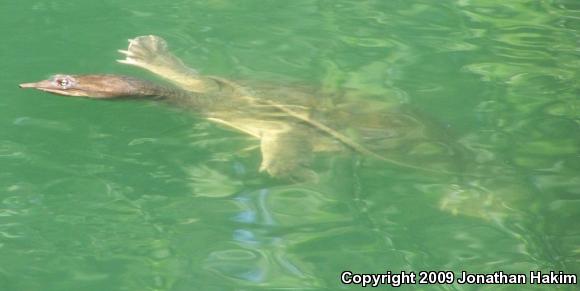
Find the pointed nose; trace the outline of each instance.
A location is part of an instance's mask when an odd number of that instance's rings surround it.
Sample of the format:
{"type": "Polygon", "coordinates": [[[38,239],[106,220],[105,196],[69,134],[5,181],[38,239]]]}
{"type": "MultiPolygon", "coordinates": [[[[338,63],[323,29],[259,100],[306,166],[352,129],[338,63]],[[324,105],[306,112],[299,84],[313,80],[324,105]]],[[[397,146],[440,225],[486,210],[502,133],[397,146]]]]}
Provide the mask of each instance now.
{"type": "Polygon", "coordinates": [[[42,80],[42,81],[26,83],[23,83],[19,84],[19,87],[22,88],[29,88],[38,89],[40,90],[44,88],[50,88],[54,87],[54,86],[50,80],[42,80]]]}
{"type": "Polygon", "coordinates": [[[23,88],[34,88],[34,83],[23,83],[19,85],[18,86],[18,87],[23,88]]]}
{"type": "Polygon", "coordinates": [[[20,86],[18,87],[23,88],[36,88],[37,84],[38,83],[23,83],[18,85],[20,86]]]}

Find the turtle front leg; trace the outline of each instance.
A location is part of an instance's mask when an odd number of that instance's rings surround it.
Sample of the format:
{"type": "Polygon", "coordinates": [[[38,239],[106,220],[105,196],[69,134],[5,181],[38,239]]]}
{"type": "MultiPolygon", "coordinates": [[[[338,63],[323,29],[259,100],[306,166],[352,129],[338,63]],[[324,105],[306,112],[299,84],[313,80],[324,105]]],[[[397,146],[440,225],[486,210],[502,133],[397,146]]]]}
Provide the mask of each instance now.
{"type": "Polygon", "coordinates": [[[262,161],[260,168],[260,172],[266,172],[271,176],[277,178],[288,179],[297,182],[316,182],[319,180],[318,176],[310,167],[312,160],[312,147],[308,139],[296,129],[291,129],[287,131],[265,133],[261,138],[261,142],[260,146],[262,155],[262,161]]]}
{"type": "Polygon", "coordinates": [[[152,35],[140,36],[133,39],[129,39],[129,45],[127,50],[119,50],[126,58],[118,61],[120,63],[127,64],[145,69],[165,79],[174,83],[185,90],[202,93],[214,89],[217,85],[213,80],[200,76],[196,70],[188,67],[168,50],[168,46],[165,40],[158,36],[152,35]]]}

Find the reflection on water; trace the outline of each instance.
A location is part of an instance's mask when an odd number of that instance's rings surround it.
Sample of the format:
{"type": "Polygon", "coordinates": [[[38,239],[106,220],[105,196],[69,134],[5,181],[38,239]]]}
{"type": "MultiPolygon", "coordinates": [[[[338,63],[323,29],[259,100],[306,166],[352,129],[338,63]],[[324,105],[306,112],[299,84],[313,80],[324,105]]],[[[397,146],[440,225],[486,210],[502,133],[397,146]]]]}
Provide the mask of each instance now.
{"type": "MultiPolygon", "coordinates": [[[[262,288],[335,289],[344,287],[338,281],[340,271],[369,272],[436,270],[524,273],[534,270],[579,273],[578,228],[572,225],[578,218],[580,138],[576,5],[575,1],[544,2],[452,1],[435,5],[430,1],[290,1],[286,2],[178,1],[161,5],[149,3],[92,3],[89,8],[69,3],[38,4],[27,8],[9,4],[0,12],[18,33],[8,34],[0,49],[6,53],[7,69],[15,75],[2,79],[0,107],[0,260],[0,286],[5,290],[242,290],[262,288]],[[294,184],[257,174],[259,155],[253,142],[179,111],[135,102],[89,102],[15,91],[19,81],[60,71],[138,73],[114,65],[115,50],[126,44],[121,40],[145,33],[165,36],[179,55],[204,73],[268,83],[315,83],[326,95],[361,104],[358,118],[346,121],[374,122],[364,118],[367,108],[414,108],[397,112],[417,127],[405,127],[393,121],[387,130],[368,126],[366,135],[398,142],[384,147],[386,156],[441,173],[403,168],[361,155],[321,154],[314,161],[321,183],[294,184]]],[[[477,290],[481,286],[435,285],[425,289],[477,290]]],[[[495,285],[487,289],[507,289],[511,286],[495,285]]],[[[545,285],[536,289],[551,290],[555,286],[545,285]]]]}

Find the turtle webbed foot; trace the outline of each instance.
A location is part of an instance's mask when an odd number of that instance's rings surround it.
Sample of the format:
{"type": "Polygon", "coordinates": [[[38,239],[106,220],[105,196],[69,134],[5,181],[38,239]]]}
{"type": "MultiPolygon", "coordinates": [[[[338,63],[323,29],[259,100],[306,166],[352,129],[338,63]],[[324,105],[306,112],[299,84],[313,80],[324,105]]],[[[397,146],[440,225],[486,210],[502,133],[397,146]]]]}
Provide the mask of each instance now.
{"type": "Polygon", "coordinates": [[[133,39],[129,39],[129,45],[127,50],[117,50],[126,57],[118,62],[121,63],[136,66],[155,72],[170,68],[172,69],[185,67],[181,61],[170,53],[166,41],[161,37],[153,35],[149,35],[145,36],[140,36],[133,39]]]}
{"type": "Polygon", "coordinates": [[[272,177],[290,180],[294,182],[318,182],[318,175],[311,169],[312,157],[312,148],[307,138],[301,134],[299,129],[290,128],[285,131],[279,132],[272,132],[261,137],[261,144],[262,162],[260,166],[260,171],[266,172],[272,177]]]}

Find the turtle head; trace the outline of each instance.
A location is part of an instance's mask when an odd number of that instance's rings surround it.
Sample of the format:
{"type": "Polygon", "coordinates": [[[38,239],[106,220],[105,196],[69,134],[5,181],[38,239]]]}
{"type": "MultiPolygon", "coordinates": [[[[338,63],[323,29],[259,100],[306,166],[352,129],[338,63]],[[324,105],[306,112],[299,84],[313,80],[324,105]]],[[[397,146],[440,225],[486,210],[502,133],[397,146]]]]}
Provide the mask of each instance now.
{"type": "Polygon", "coordinates": [[[95,98],[112,98],[142,95],[144,82],[130,77],[117,75],[76,75],[56,74],[45,80],[31,83],[23,83],[18,86],[21,88],[30,88],[58,95],[95,98]]]}

